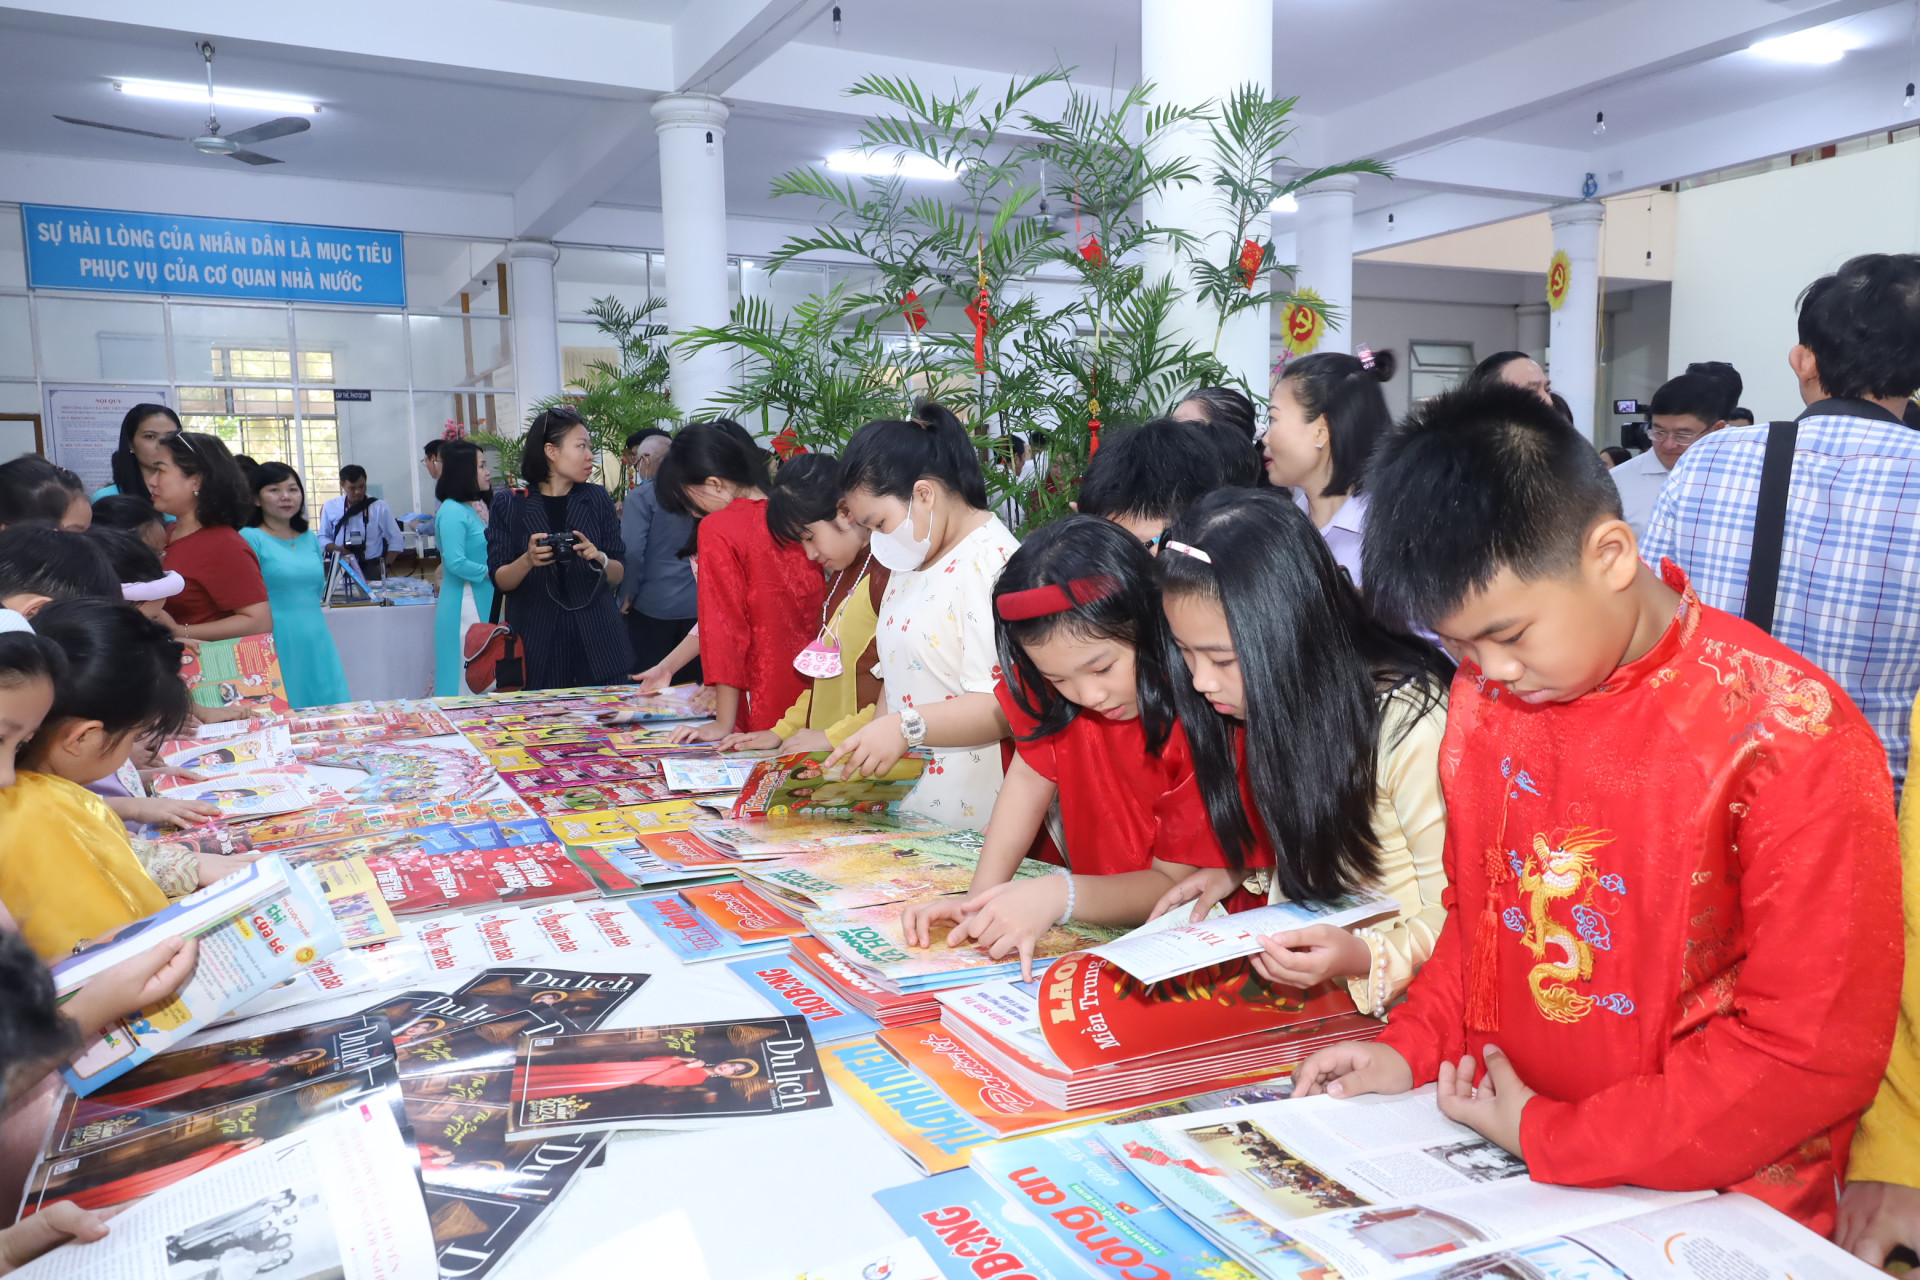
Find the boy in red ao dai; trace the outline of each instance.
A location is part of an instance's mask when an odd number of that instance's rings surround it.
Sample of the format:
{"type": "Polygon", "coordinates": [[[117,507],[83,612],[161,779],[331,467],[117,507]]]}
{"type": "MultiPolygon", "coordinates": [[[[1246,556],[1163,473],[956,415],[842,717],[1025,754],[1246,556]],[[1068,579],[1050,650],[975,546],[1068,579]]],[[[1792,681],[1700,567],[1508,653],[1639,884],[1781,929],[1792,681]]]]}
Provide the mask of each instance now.
{"type": "Polygon", "coordinates": [[[1434,399],[1385,441],[1370,473],[1365,576],[1377,610],[1431,625],[1460,661],[1440,763],[1447,804],[1448,921],[1432,956],[1378,1042],[1321,1051],[1298,1068],[1297,1089],[1350,1096],[1438,1082],[1440,1109],[1525,1159],[1534,1179],[1565,1185],[1741,1190],[1826,1234],[1853,1131],[1885,1068],[1894,1028],[1902,954],[1899,863],[1888,762],[1871,728],[1829,677],[1746,622],[1701,605],[1675,566],[1646,567],[1593,447],[1531,395],[1499,389],[1434,399]]]}

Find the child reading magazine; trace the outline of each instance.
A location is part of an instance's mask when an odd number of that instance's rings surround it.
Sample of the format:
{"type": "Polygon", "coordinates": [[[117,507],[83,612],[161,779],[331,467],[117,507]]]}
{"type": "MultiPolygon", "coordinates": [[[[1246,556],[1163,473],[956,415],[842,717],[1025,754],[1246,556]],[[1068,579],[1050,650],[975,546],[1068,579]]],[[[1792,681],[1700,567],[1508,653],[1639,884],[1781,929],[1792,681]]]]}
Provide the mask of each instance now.
{"type": "Polygon", "coordinates": [[[1000,672],[993,706],[980,718],[959,700],[924,707],[930,744],[1011,736],[1016,752],[985,833],[982,855],[968,897],[934,899],[909,907],[903,922],[909,944],[929,946],[934,925],[953,925],[949,945],[971,942],[998,958],[1017,952],[1028,971],[1035,943],[1054,923],[1138,924],[1195,864],[1224,859],[1213,837],[1172,702],[1167,667],[1168,642],[1150,557],[1137,538],[1116,522],[1078,515],[1039,529],[1009,560],[993,592],[1000,672]],[[1067,867],[1058,876],[1012,880],[1057,798],[1067,867]]]}
{"type": "Polygon", "coordinates": [[[1300,1093],[1392,1093],[1437,1080],[1441,1110],[1525,1160],[1533,1179],[1565,1185],[1739,1190],[1826,1234],[1852,1136],[1887,1063],[1900,989],[1900,872],[1888,761],[1871,727],[1830,678],[1750,624],[1701,604],[1675,566],[1646,567],[1595,449],[1534,395],[1493,387],[1434,398],[1384,440],[1370,468],[1364,572],[1376,611],[1429,625],[1463,662],[1452,687],[1441,769],[1447,804],[1448,919],[1436,948],[1378,1041],[1317,1052],[1295,1074],[1300,1093]]]}

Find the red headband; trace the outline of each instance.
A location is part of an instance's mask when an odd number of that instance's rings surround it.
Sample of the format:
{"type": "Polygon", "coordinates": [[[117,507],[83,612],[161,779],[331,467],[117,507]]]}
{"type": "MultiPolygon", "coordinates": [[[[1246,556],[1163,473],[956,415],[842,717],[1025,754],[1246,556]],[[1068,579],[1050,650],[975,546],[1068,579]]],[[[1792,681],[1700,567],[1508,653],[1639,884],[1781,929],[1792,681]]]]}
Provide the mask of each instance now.
{"type": "Polygon", "coordinates": [[[1114,595],[1121,589],[1120,580],[1111,574],[1071,580],[1064,584],[1050,584],[998,596],[994,602],[997,615],[1003,621],[1022,621],[1066,612],[1078,605],[1090,604],[1114,595]]]}

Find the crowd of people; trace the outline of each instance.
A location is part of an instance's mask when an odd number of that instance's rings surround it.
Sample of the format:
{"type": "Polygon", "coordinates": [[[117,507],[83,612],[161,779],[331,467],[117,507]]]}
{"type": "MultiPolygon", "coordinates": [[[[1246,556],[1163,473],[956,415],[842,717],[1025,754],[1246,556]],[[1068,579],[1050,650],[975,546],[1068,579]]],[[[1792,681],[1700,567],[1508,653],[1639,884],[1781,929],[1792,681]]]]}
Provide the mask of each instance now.
{"type": "MultiPolygon", "coordinates": [[[[1903,881],[1897,807],[1920,690],[1919,256],[1869,255],[1806,289],[1790,358],[1806,408],[1793,420],[1753,426],[1729,365],[1694,365],[1656,392],[1646,453],[1606,458],[1577,432],[1538,361],[1503,351],[1396,423],[1384,398],[1392,352],[1316,353],[1285,364],[1264,415],[1231,388],[1200,388],[1157,420],[1109,433],[1077,482],[1075,513],[1016,537],[968,424],[937,402],[857,430],[839,456],[807,452],[780,462],[727,419],[635,434],[619,501],[599,483],[587,424],[565,407],[533,419],[512,489],[465,439],[428,446],[441,570],[434,692],[463,692],[466,628],[496,618],[523,640],[528,688],[699,680],[715,689],[714,720],[674,733],[728,750],[825,752],[824,775],[917,778],[906,811],[984,835],[971,889],[907,909],[911,944],[978,946],[1030,968],[1037,941],[1058,921],[1115,925],[1372,890],[1397,910],[1362,928],[1317,926],[1267,939],[1252,968],[1282,987],[1338,983],[1384,1032],[1316,1054],[1298,1068],[1296,1090],[1351,1095],[1437,1083],[1441,1108],[1553,1183],[1744,1190],[1878,1264],[1920,1230],[1920,951],[1905,941],[1920,912],[1920,874],[1903,881]],[[1056,863],[1057,875],[1015,878],[1029,856],[1056,863]]],[[[100,979],[56,1014],[43,964],[233,870],[233,862],[134,831],[211,817],[205,807],[143,796],[155,744],[199,716],[178,674],[189,646],[271,632],[295,706],[348,698],[320,607],[329,552],[377,576],[403,544],[399,524],[353,465],[311,529],[300,475],[282,462],[243,468],[219,439],[149,404],[127,414],[109,488],[89,498],[75,476],[35,456],[0,466],[0,1039],[15,1098],[79,1037],[179,984],[193,949],[164,946],[100,979]]],[[[103,1227],[68,1205],[0,1234],[0,1262],[103,1227]]],[[[1040,436],[999,465],[1048,469],[1040,436]]],[[[1920,853],[1920,801],[1907,806],[1909,851],[1920,853]]]]}

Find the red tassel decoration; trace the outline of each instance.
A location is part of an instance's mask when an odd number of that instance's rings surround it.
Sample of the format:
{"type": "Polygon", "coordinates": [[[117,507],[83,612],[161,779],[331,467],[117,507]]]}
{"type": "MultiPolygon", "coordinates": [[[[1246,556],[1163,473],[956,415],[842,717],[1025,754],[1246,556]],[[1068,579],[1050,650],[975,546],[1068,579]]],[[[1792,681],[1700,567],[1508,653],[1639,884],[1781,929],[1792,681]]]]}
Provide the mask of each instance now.
{"type": "Polygon", "coordinates": [[[1079,249],[1080,256],[1091,266],[1098,267],[1104,264],[1104,250],[1096,236],[1088,235],[1079,249]]]}
{"type": "Polygon", "coordinates": [[[1488,1033],[1499,1032],[1501,1025],[1497,988],[1498,950],[1501,926],[1500,887],[1514,877],[1506,854],[1490,847],[1485,853],[1486,889],[1485,903],[1476,923],[1468,967],[1465,1018],[1466,1026],[1472,1030],[1488,1033]]]}

